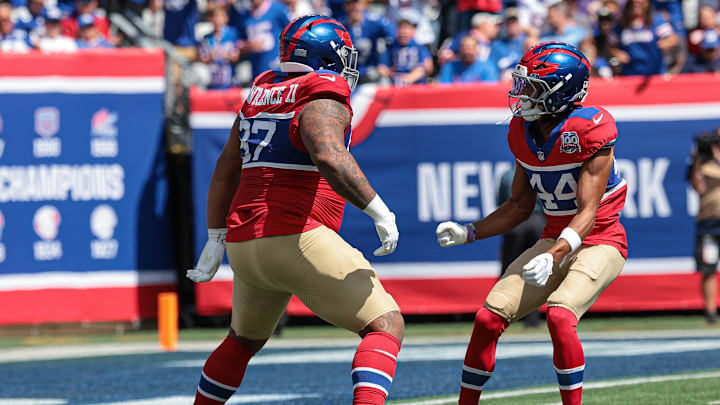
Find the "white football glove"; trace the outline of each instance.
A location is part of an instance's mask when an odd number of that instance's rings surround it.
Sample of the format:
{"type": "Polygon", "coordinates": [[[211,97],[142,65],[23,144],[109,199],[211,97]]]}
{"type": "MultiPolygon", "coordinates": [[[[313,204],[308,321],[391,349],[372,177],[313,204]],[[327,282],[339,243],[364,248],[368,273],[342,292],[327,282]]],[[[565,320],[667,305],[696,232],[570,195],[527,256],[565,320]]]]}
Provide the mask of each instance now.
{"type": "Polygon", "coordinates": [[[213,278],[223,260],[226,243],[225,239],[228,228],[221,228],[219,229],[208,229],[208,239],[202,251],[197,265],[192,269],[187,270],[186,276],[194,282],[208,282],[213,278]]]}
{"type": "Polygon", "coordinates": [[[442,247],[446,247],[464,244],[467,242],[468,235],[468,231],[466,226],[450,221],[439,224],[436,229],[437,241],[442,247]]]}
{"type": "Polygon", "coordinates": [[[522,277],[527,284],[538,287],[545,285],[549,277],[552,273],[552,269],[554,264],[554,259],[552,255],[548,253],[543,253],[530,260],[524,267],[523,265],[522,277]]]}
{"type": "Polygon", "coordinates": [[[390,213],[390,215],[379,220],[375,221],[375,226],[382,245],[372,253],[376,256],[384,256],[393,253],[396,249],[399,237],[399,232],[396,225],[394,213],[390,213]]]}
{"type": "Polygon", "coordinates": [[[395,220],[395,215],[389,209],[377,194],[363,210],[367,214],[374,220],[377,233],[380,239],[382,245],[372,253],[376,256],[382,256],[390,254],[394,252],[397,246],[399,235],[395,220]]]}

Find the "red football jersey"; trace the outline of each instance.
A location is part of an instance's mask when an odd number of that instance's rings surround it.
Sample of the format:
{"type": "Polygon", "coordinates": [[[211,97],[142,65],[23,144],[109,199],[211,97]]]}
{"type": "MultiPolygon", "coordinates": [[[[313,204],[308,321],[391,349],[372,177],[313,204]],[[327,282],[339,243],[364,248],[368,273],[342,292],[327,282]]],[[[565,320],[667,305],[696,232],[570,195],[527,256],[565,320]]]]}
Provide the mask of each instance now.
{"type": "MultiPolygon", "coordinates": [[[[609,112],[601,108],[584,107],[575,109],[564,121],[557,125],[546,142],[542,146],[538,146],[530,135],[529,128],[530,123],[519,117],[515,117],[511,122],[508,137],[508,142],[513,155],[526,172],[532,187],[542,201],[547,221],[542,238],[557,238],[563,229],[567,226],[577,213],[576,192],[580,169],[584,162],[606,147],[613,147],[617,138],[617,130],[614,119],[609,112]]],[[[625,180],[619,176],[614,163],[597,213],[594,227],[588,236],[583,240],[583,244],[590,245],[606,244],[616,247],[627,258],[627,239],[625,230],[619,220],[619,215],[624,205],[627,189],[625,180]]]]}
{"type": "MultiPolygon", "coordinates": [[[[239,111],[241,144],[243,155],[241,182],[233,200],[227,220],[227,242],[237,242],[269,236],[294,234],[308,231],[322,225],[339,232],[346,202],[330,186],[313,163],[304,145],[299,132],[298,117],[302,108],[311,101],[319,99],[333,99],[345,105],[352,115],[350,103],[350,90],[346,80],[335,72],[321,70],[297,76],[291,76],[279,71],[267,71],[256,78],[248,97],[239,111]]],[[[346,148],[350,143],[350,128],[345,135],[346,148]]]]}

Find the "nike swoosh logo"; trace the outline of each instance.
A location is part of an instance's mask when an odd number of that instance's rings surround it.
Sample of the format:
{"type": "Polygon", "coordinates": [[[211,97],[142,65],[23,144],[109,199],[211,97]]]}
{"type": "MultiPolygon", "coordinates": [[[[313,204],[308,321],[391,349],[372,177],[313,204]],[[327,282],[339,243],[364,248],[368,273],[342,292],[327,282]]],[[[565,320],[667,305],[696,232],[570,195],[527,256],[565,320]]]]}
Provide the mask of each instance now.
{"type": "Polygon", "coordinates": [[[334,76],[325,76],[319,75],[319,77],[326,79],[330,81],[334,82],[336,81],[336,77],[334,76]]]}
{"type": "Polygon", "coordinates": [[[602,114],[596,119],[593,119],[593,121],[596,125],[600,122],[603,117],[604,113],[600,113],[602,114]]]}

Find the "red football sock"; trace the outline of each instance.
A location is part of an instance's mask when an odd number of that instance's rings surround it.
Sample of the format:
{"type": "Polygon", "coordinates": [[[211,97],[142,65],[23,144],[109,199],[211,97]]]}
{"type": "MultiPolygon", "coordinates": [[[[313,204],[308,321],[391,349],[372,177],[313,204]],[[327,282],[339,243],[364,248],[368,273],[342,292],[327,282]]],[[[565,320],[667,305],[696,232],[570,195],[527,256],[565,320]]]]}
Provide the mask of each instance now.
{"type": "Polygon", "coordinates": [[[505,319],[483,307],[476,313],[474,328],[464,361],[459,401],[459,405],[478,405],[482,387],[492,374],[495,364],[495,351],[499,337],[510,323],[505,319]]]}
{"type": "Polygon", "coordinates": [[[203,368],[199,385],[196,392],[195,405],[211,405],[224,404],[234,393],[241,384],[247,365],[254,353],[249,350],[228,336],[213,352],[207,360],[203,368]]]}
{"type": "Polygon", "coordinates": [[[358,347],[353,361],[351,375],[353,383],[353,405],[383,405],[386,399],[396,370],[397,356],[402,345],[393,335],[383,332],[372,332],[365,336],[358,347]]]}
{"type": "Polygon", "coordinates": [[[553,362],[555,367],[563,405],[580,405],[582,401],[582,393],[583,375],[585,367],[585,360],[582,346],[577,334],[578,320],[573,312],[565,308],[559,307],[548,307],[547,322],[553,345],[553,362]]]}

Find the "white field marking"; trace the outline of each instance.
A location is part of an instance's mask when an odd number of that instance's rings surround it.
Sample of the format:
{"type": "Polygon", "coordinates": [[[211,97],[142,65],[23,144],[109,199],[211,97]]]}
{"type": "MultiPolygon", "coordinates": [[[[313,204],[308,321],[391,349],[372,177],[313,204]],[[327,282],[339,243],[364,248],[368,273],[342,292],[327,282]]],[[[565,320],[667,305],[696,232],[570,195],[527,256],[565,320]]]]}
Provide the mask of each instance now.
{"type": "MultiPolygon", "coordinates": [[[[508,108],[488,107],[461,107],[457,108],[427,108],[405,109],[391,109],[383,110],[377,118],[375,126],[382,127],[442,126],[496,124],[506,119],[511,114],[508,108]]],[[[641,105],[623,105],[605,106],[617,122],[640,121],[659,121],[696,120],[720,118],[720,103],[679,103],[675,104],[641,105]]]]}
{"type": "MultiPolygon", "coordinates": [[[[373,267],[382,280],[403,280],[408,279],[419,280],[432,279],[496,277],[500,270],[500,264],[496,261],[458,261],[454,262],[410,262],[388,263],[373,263],[373,267]]],[[[665,257],[663,258],[629,258],[624,266],[621,275],[657,275],[690,274],[695,273],[695,263],[692,257],[665,257]]],[[[229,265],[223,263],[210,283],[219,282],[228,282],[233,280],[233,272],[229,265]]]]}
{"type": "Polygon", "coordinates": [[[40,398],[0,398],[3,405],[63,405],[68,403],[68,401],[64,399],[40,398]]]}
{"type": "Polygon", "coordinates": [[[720,405],[720,400],[715,400],[713,401],[709,401],[707,405],[720,405]]]}
{"type": "MultiPolygon", "coordinates": [[[[714,372],[705,372],[689,374],[677,374],[635,378],[630,379],[590,382],[583,385],[583,390],[607,388],[629,385],[656,383],[683,380],[715,378],[720,376],[720,371],[714,372]]],[[[498,391],[483,393],[481,398],[486,400],[490,399],[505,398],[557,392],[557,386],[545,386],[534,388],[498,391]]],[[[438,405],[456,403],[458,399],[457,395],[429,400],[424,400],[412,402],[392,402],[391,405],[438,405]]],[[[716,402],[720,405],[720,400],[716,402]]]]}
{"type": "MultiPolygon", "coordinates": [[[[175,274],[170,270],[153,270],[147,271],[125,270],[115,271],[65,272],[55,271],[30,274],[12,274],[0,275],[0,291],[37,290],[57,288],[85,289],[98,288],[130,288],[140,286],[171,284],[175,283],[175,274]]],[[[464,261],[462,262],[415,262],[393,263],[377,263],[373,266],[383,280],[465,278],[496,277],[499,272],[499,264],[495,261],[464,261]]],[[[687,257],[668,257],[649,259],[629,259],[623,269],[622,275],[645,274],[687,274],[694,273],[694,259],[687,257]]],[[[229,265],[222,265],[211,283],[232,281],[234,275],[229,265]]],[[[317,169],[309,165],[307,168],[317,169]]]]}
{"type": "MultiPolygon", "coordinates": [[[[720,339],[683,339],[678,340],[598,341],[584,342],[583,347],[587,357],[620,357],[667,353],[677,353],[720,349],[720,339]]],[[[327,363],[347,363],[351,362],[355,352],[353,348],[343,349],[304,351],[289,353],[258,354],[251,360],[250,365],[288,364],[327,363]]],[[[462,360],[465,356],[466,344],[445,345],[417,346],[404,347],[397,359],[402,362],[462,360]]],[[[552,357],[552,344],[548,342],[501,344],[497,347],[496,359],[521,358],[536,356],[552,357]]],[[[205,359],[193,360],[171,361],[164,364],[165,367],[188,367],[199,368],[203,366],[205,359]]]]}
{"type": "Polygon", "coordinates": [[[79,94],[89,93],[110,94],[149,93],[162,93],[165,89],[165,79],[161,76],[137,77],[101,77],[97,76],[81,77],[55,76],[41,76],[39,77],[6,77],[0,78],[0,94],[11,93],[56,93],[79,94]]]}
{"type": "MultiPolygon", "coordinates": [[[[305,398],[316,398],[320,396],[319,394],[257,394],[255,395],[235,395],[225,403],[230,404],[259,403],[266,402],[287,401],[305,398]]],[[[112,402],[112,403],[103,402],[102,405],[165,405],[188,404],[193,403],[195,396],[173,396],[171,397],[161,397],[145,399],[112,402]]]]}
{"type": "MultiPolygon", "coordinates": [[[[156,342],[130,342],[122,343],[43,345],[13,348],[0,350],[0,363],[52,360],[106,356],[146,354],[163,352],[156,342]]],[[[594,332],[581,333],[580,337],[584,340],[613,341],[633,339],[655,339],[720,338],[720,329],[689,331],[676,330],[642,331],[594,332]]],[[[316,339],[292,339],[272,338],[265,347],[271,349],[278,349],[345,348],[354,349],[361,340],[357,338],[316,339]]],[[[451,336],[447,337],[406,337],[401,353],[414,346],[424,346],[425,351],[430,344],[444,346],[454,344],[466,347],[469,336],[451,336]]],[[[537,343],[550,341],[547,331],[543,331],[502,336],[500,348],[504,347],[503,343],[519,343],[526,342],[537,343]]],[[[219,345],[220,340],[214,341],[179,341],[178,352],[211,352],[219,345]]]]}

